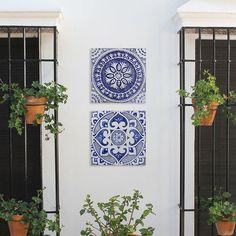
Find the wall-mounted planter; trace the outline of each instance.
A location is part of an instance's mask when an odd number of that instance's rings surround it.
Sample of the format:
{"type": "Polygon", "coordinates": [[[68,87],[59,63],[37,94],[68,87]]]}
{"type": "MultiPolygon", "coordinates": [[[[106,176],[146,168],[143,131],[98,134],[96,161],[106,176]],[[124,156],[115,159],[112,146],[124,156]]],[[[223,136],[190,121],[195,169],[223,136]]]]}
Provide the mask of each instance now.
{"type": "Polygon", "coordinates": [[[23,216],[21,215],[13,215],[12,217],[12,221],[8,221],[8,224],[11,236],[27,236],[29,225],[30,224],[24,224],[21,222],[20,222],[23,218],[23,216]]]}
{"type": "MultiPolygon", "coordinates": [[[[0,90],[2,93],[2,97],[0,98],[3,102],[7,100],[10,104],[10,116],[8,122],[10,128],[15,128],[20,135],[23,133],[24,125],[22,117],[25,115],[25,119],[27,124],[40,124],[44,121],[44,126],[47,131],[52,134],[57,134],[63,131],[62,124],[55,119],[55,115],[54,111],[58,109],[60,104],[66,104],[68,96],[66,93],[67,89],[62,85],[52,81],[48,83],[41,84],[37,81],[33,81],[30,87],[24,88],[15,83],[9,84],[4,83],[0,80],[0,90]]],[[[48,134],[46,134],[46,140],[49,139],[48,134]]]]}
{"type": "Polygon", "coordinates": [[[223,236],[230,236],[234,234],[235,226],[236,222],[230,221],[219,221],[215,223],[218,235],[223,236]]]}
{"type": "Polygon", "coordinates": [[[26,110],[27,110],[25,114],[25,119],[27,124],[34,124],[34,123],[38,124],[42,124],[43,119],[37,119],[37,115],[39,115],[43,116],[45,112],[45,107],[47,100],[47,98],[45,97],[37,98],[33,96],[29,96],[27,97],[26,98],[27,101],[26,106],[26,110]]]}
{"type": "Polygon", "coordinates": [[[192,99],[193,109],[194,107],[194,113],[191,118],[192,120],[192,124],[196,126],[211,126],[214,120],[218,106],[224,104],[226,100],[227,96],[221,95],[219,88],[216,83],[216,77],[211,74],[208,71],[204,71],[203,74],[206,78],[196,81],[195,85],[191,86],[192,91],[188,93],[185,89],[181,89],[177,91],[182,98],[188,98],[192,99]]]}
{"type": "MultiPolygon", "coordinates": [[[[205,110],[209,112],[207,115],[200,120],[200,126],[212,126],[213,123],[216,115],[217,109],[219,105],[219,104],[220,103],[212,101],[214,102],[211,102],[210,107],[206,106],[205,110]]],[[[198,109],[194,106],[195,102],[194,99],[192,100],[194,111],[194,112],[198,109]]]]}
{"type": "Polygon", "coordinates": [[[58,214],[55,214],[53,218],[49,218],[47,212],[41,208],[42,200],[42,190],[38,190],[37,195],[32,197],[31,201],[17,200],[13,198],[6,200],[4,199],[3,194],[0,194],[0,210],[1,208],[0,214],[0,218],[8,222],[10,233],[11,236],[30,236],[34,235],[35,236],[44,235],[45,230],[52,232],[57,232],[58,234],[61,230],[58,214]]]}

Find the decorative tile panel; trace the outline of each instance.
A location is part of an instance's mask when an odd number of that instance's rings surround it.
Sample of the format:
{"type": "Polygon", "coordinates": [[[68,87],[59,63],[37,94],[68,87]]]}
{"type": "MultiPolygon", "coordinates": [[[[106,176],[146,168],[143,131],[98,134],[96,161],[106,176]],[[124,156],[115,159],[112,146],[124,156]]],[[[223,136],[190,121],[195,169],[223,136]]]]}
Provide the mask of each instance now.
{"type": "Polygon", "coordinates": [[[142,48],[119,49],[115,48],[112,49],[106,48],[91,49],[92,78],[91,95],[91,103],[109,103],[113,102],[118,103],[145,103],[146,81],[146,50],[142,48]]]}
{"type": "Polygon", "coordinates": [[[145,165],[146,147],[146,115],[145,111],[95,111],[91,113],[91,165],[145,165]]]}

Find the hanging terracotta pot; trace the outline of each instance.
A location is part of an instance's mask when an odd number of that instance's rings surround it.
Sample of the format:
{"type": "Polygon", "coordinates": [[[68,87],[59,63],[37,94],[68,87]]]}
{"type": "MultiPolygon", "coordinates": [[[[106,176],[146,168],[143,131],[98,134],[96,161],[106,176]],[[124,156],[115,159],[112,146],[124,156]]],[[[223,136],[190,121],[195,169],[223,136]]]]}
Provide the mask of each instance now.
{"type": "Polygon", "coordinates": [[[235,222],[227,221],[219,221],[215,223],[218,235],[223,236],[230,236],[234,234],[235,226],[235,222]]]}
{"type": "MultiPolygon", "coordinates": [[[[206,117],[202,118],[200,121],[200,126],[212,126],[212,125],[214,121],[218,106],[219,106],[219,103],[214,101],[212,101],[209,107],[207,106],[203,109],[208,110],[209,110],[209,112],[206,117]]],[[[198,110],[197,109],[194,105],[195,103],[195,99],[192,99],[193,107],[194,107],[194,111],[198,110]]]]}
{"type": "Polygon", "coordinates": [[[12,221],[8,221],[9,231],[10,229],[10,235],[13,236],[27,236],[29,224],[24,224],[20,222],[23,218],[23,216],[21,215],[13,215],[12,217],[12,221]]]}
{"type": "Polygon", "coordinates": [[[27,102],[26,107],[25,119],[27,124],[34,124],[34,123],[38,124],[42,124],[43,119],[36,119],[36,115],[38,114],[43,115],[45,111],[45,105],[47,101],[47,98],[45,97],[37,98],[33,96],[27,96],[26,98],[27,102]]]}

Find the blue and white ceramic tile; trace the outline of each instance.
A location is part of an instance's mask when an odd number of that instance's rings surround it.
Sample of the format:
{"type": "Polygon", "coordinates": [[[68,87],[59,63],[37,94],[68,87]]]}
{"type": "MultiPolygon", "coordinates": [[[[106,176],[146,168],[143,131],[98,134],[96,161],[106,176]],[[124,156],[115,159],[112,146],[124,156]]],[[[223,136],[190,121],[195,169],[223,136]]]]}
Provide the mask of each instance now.
{"type": "Polygon", "coordinates": [[[140,48],[119,49],[115,48],[111,49],[107,48],[97,48],[91,50],[92,77],[91,96],[91,103],[109,103],[113,102],[118,103],[145,103],[146,81],[146,49],[140,48]]]}
{"type": "Polygon", "coordinates": [[[146,153],[146,115],[145,111],[95,111],[91,113],[91,165],[98,165],[102,166],[107,165],[133,165],[131,166],[145,165],[146,153]]]}

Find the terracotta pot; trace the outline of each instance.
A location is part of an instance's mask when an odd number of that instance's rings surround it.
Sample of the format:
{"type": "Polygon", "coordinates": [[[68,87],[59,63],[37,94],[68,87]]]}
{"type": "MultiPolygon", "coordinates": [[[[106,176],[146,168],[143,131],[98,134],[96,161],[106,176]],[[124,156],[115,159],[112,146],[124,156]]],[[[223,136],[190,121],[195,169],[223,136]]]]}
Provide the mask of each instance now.
{"type": "Polygon", "coordinates": [[[226,221],[219,221],[215,223],[218,235],[223,236],[230,236],[234,234],[235,226],[236,222],[226,221]]]}
{"type": "MultiPolygon", "coordinates": [[[[200,126],[212,126],[212,125],[214,121],[218,106],[219,106],[219,103],[214,101],[212,103],[211,101],[210,107],[206,106],[205,110],[210,110],[210,111],[206,117],[202,118],[202,120],[200,122],[200,126]]],[[[194,111],[198,110],[194,106],[195,102],[195,99],[192,99],[192,104],[193,102],[194,111]]]]}
{"type": "Polygon", "coordinates": [[[45,111],[45,105],[47,101],[47,99],[46,97],[36,98],[32,96],[27,96],[29,97],[26,97],[27,102],[26,107],[27,112],[25,114],[25,119],[27,124],[32,124],[36,123],[38,124],[42,124],[42,119],[36,119],[36,115],[38,114],[43,115],[45,111]]]}
{"type": "Polygon", "coordinates": [[[12,221],[8,221],[9,231],[10,229],[10,235],[13,236],[27,236],[28,230],[29,225],[28,224],[24,224],[20,222],[19,221],[23,219],[23,216],[21,215],[13,215],[12,217],[12,221]]]}

